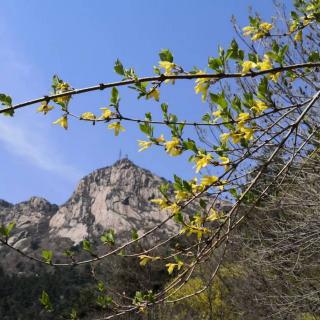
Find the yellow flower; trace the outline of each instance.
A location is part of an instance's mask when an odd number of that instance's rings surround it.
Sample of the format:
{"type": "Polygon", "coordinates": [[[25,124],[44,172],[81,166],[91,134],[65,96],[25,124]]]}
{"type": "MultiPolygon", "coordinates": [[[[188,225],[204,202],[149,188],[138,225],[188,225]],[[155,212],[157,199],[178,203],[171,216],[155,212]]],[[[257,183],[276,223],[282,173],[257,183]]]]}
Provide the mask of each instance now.
{"type": "Polygon", "coordinates": [[[160,259],[159,255],[158,257],[156,257],[145,255],[140,255],[139,257],[140,261],[140,265],[143,266],[145,266],[147,263],[158,260],[160,259]]]}
{"type": "Polygon", "coordinates": [[[296,31],[296,30],[299,26],[299,22],[298,21],[294,21],[290,26],[289,28],[289,32],[292,33],[295,31],[296,31]]]}
{"type": "MultiPolygon", "coordinates": [[[[258,63],[257,66],[261,71],[268,70],[273,68],[272,62],[269,56],[265,54],[264,57],[263,61],[258,63]]],[[[269,76],[269,78],[275,82],[277,82],[279,77],[281,73],[279,72],[275,73],[271,73],[269,76]]]]}
{"type": "Polygon", "coordinates": [[[195,194],[199,192],[202,192],[204,190],[205,186],[201,184],[197,184],[197,180],[196,178],[191,182],[192,192],[195,194]]]}
{"type": "Polygon", "coordinates": [[[254,129],[246,127],[242,127],[241,126],[240,131],[245,135],[243,136],[245,140],[252,140],[254,135],[254,129]]]}
{"type": "Polygon", "coordinates": [[[153,142],[149,141],[138,140],[138,143],[141,148],[137,151],[139,152],[143,151],[149,148],[152,144],[152,143],[153,142]]]}
{"type": "Polygon", "coordinates": [[[65,115],[63,116],[55,121],[54,120],[53,124],[57,124],[64,128],[65,129],[69,128],[68,127],[68,120],[67,115],[65,115]]]}
{"type": "Polygon", "coordinates": [[[254,41],[258,40],[264,37],[265,35],[265,33],[263,32],[257,32],[256,34],[252,36],[251,40],[254,41]]]}
{"type": "Polygon", "coordinates": [[[265,54],[263,60],[257,64],[257,67],[262,71],[272,69],[273,67],[269,56],[265,54]]]}
{"type": "Polygon", "coordinates": [[[208,176],[206,175],[202,177],[201,184],[205,186],[207,186],[212,185],[218,181],[218,177],[216,176],[208,176]]]}
{"type": "Polygon", "coordinates": [[[254,113],[258,115],[262,113],[269,108],[265,102],[257,100],[255,100],[254,103],[253,107],[251,107],[251,109],[254,113]]]}
{"type": "Polygon", "coordinates": [[[243,61],[242,64],[242,74],[244,75],[248,73],[251,69],[256,68],[257,64],[251,61],[243,61]]]}
{"type": "Polygon", "coordinates": [[[265,22],[264,22],[260,24],[259,27],[260,29],[266,33],[268,33],[273,27],[273,25],[269,23],[265,22]]]}
{"type": "Polygon", "coordinates": [[[175,268],[178,268],[176,269],[180,270],[184,264],[182,261],[178,261],[178,263],[170,263],[166,264],[167,270],[169,274],[172,274],[175,268]]]}
{"type": "Polygon", "coordinates": [[[218,110],[213,112],[212,111],[212,115],[217,118],[220,118],[222,113],[222,110],[218,110]]]}
{"type": "Polygon", "coordinates": [[[152,89],[148,94],[147,92],[146,98],[148,99],[153,98],[157,101],[159,101],[160,97],[160,91],[157,89],[152,89]]]}
{"type": "Polygon", "coordinates": [[[302,30],[300,30],[295,34],[294,39],[296,42],[302,42],[302,30]]]}
{"type": "Polygon", "coordinates": [[[250,120],[250,115],[247,113],[240,113],[238,116],[237,121],[240,123],[245,123],[249,118],[250,120]]]}
{"type": "Polygon", "coordinates": [[[148,262],[152,261],[152,257],[145,255],[140,255],[139,257],[140,261],[140,265],[143,266],[145,266],[148,262]]]}
{"type": "MultiPolygon", "coordinates": [[[[64,82],[56,85],[56,89],[55,94],[58,94],[66,92],[71,90],[71,88],[69,84],[65,82],[64,82]]],[[[71,95],[68,95],[66,96],[54,98],[54,102],[58,103],[62,103],[67,104],[69,101],[71,97],[71,95]]]]}
{"type": "Polygon", "coordinates": [[[220,136],[220,140],[222,144],[226,144],[228,141],[228,140],[231,135],[230,133],[222,133],[220,136]]]}
{"type": "Polygon", "coordinates": [[[110,129],[113,129],[114,131],[115,136],[118,136],[121,131],[125,131],[125,128],[122,126],[121,126],[120,122],[115,122],[108,125],[109,130],[110,129]]]}
{"type": "Polygon", "coordinates": [[[103,112],[99,119],[106,119],[106,120],[110,118],[112,114],[113,114],[111,110],[107,108],[101,108],[99,109],[103,111],[103,112]]]}
{"type": "Polygon", "coordinates": [[[44,112],[42,113],[46,114],[50,111],[54,109],[54,107],[47,104],[49,103],[46,102],[42,102],[40,106],[38,107],[37,112],[44,112]]]}
{"type": "Polygon", "coordinates": [[[171,75],[173,74],[172,71],[175,67],[176,65],[174,63],[167,61],[160,61],[159,64],[160,68],[163,68],[165,70],[164,75],[171,75]]]}
{"type": "Polygon", "coordinates": [[[243,30],[243,34],[244,36],[248,36],[254,33],[255,29],[255,28],[251,26],[247,26],[242,29],[243,30]]]}
{"type": "Polygon", "coordinates": [[[215,221],[221,219],[223,217],[223,213],[219,212],[214,209],[211,209],[209,213],[209,215],[206,219],[206,221],[215,221]]]}
{"type": "Polygon", "coordinates": [[[196,173],[198,173],[201,169],[202,168],[206,167],[210,162],[212,159],[212,155],[210,154],[204,154],[200,152],[198,152],[200,153],[196,156],[194,161],[196,162],[196,173]]]}
{"type": "Polygon", "coordinates": [[[150,202],[154,203],[158,205],[159,205],[160,208],[163,209],[167,208],[169,205],[167,200],[166,199],[158,198],[156,199],[151,199],[150,202]]]}
{"type": "MultiPolygon", "coordinates": [[[[202,101],[204,101],[206,100],[207,94],[209,87],[210,84],[210,80],[203,78],[199,78],[195,80],[196,86],[194,87],[196,94],[202,93],[202,101]]],[[[199,75],[206,74],[204,73],[206,72],[200,71],[196,73],[199,75]]]]}
{"type": "Polygon", "coordinates": [[[176,201],[182,201],[189,198],[189,193],[185,191],[184,191],[179,190],[175,191],[175,197],[176,201]]]}
{"type": "Polygon", "coordinates": [[[281,74],[282,73],[278,72],[276,73],[270,74],[269,77],[272,81],[277,82],[281,74]]]}
{"type": "Polygon", "coordinates": [[[230,163],[230,159],[227,157],[221,156],[223,157],[220,157],[221,162],[219,163],[222,165],[228,165],[230,163]]]}
{"type": "Polygon", "coordinates": [[[166,209],[171,211],[173,214],[177,214],[181,211],[181,207],[176,203],[173,203],[173,204],[167,207],[166,208],[166,209]]]}
{"type": "Polygon", "coordinates": [[[226,180],[220,180],[220,185],[219,183],[218,187],[221,191],[224,190],[224,186],[229,182],[226,180]]]}
{"type": "Polygon", "coordinates": [[[269,32],[273,27],[273,25],[269,23],[265,22],[261,22],[258,27],[251,26],[247,26],[242,29],[243,31],[244,36],[247,36],[252,35],[251,40],[254,41],[260,39],[269,34],[269,32]]]}
{"type": "Polygon", "coordinates": [[[175,197],[177,201],[181,201],[185,200],[189,198],[189,192],[185,191],[177,190],[174,192],[176,195],[175,197]]]}
{"type": "Polygon", "coordinates": [[[169,155],[173,156],[177,156],[181,154],[182,152],[182,150],[180,146],[180,141],[177,137],[173,137],[173,139],[164,143],[166,151],[169,155]]]}
{"type": "Polygon", "coordinates": [[[164,135],[162,134],[161,133],[160,137],[155,139],[156,142],[159,143],[164,143],[165,141],[164,135]]]}
{"type": "Polygon", "coordinates": [[[234,143],[236,144],[240,142],[242,137],[242,134],[238,133],[231,133],[231,137],[233,142],[234,143]]]}
{"type": "Polygon", "coordinates": [[[96,118],[96,117],[93,113],[89,112],[87,112],[83,113],[80,117],[80,119],[87,120],[95,120],[96,118]]]}

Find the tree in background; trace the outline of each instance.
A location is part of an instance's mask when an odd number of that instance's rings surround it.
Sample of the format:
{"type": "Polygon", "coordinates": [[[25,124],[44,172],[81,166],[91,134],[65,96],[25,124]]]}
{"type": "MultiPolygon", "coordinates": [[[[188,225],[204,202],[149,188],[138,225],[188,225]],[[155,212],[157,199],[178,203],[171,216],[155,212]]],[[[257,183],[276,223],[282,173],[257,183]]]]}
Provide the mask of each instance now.
{"type": "MultiPolygon", "coordinates": [[[[37,104],[37,111],[45,115],[49,112],[61,113],[54,123],[67,130],[71,118],[87,122],[106,125],[115,135],[124,134],[127,121],[137,123],[145,139],[138,140],[139,150],[146,152],[150,148],[161,148],[167,156],[176,157],[186,154],[194,165],[195,178],[188,182],[175,175],[173,185],[164,185],[159,189],[163,197],[150,200],[169,214],[162,222],[143,234],[132,232],[132,239],[124,244],[114,247],[115,239],[113,230],[101,235],[101,241],[107,246],[103,255],[97,255],[94,244],[84,239],[81,249],[90,254],[90,259],[82,260],[76,253],[69,250],[64,262],[57,262],[53,251],[43,250],[42,257],[28,256],[30,260],[56,267],[90,264],[96,281],[99,294],[97,303],[107,309],[102,319],[109,319],[131,313],[145,313],[148,306],[174,303],[192,297],[201,301],[207,291],[214,290],[208,303],[217,298],[217,287],[222,278],[219,269],[226,256],[227,249],[233,249],[232,232],[243,222],[250,223],[259,203],[279,196],[286,197],[289,184],[296,180],[290,174],[302,179],[300,172],[306,162],[313,161],[319,145],[319,123],[317,115],[320,97],[318,72],[320,65],[319,41],[320,0],[297,0],[288,18],[286,10],[279,5],[279,16],[268,21],[262,20],[258,13],[249,16],[249,25],[240,29],[234,21],[235,32],[239,40],[233,40],[228,48],[219,47],[217,56],[208,57],[207,69],[195,67],[191,70],[185,70],[168,49],[161,50],[159,63],[154,67],[154,75],[145,77],[138,76],[134,69],[125,67],[118,59],[113,68],[122,79],[115,83],[105,83],[81,89],[73,89],[71,85],[57,76],[53,78],[51,95],[14,105],[11,96],[0,94],[0,100],[4,107],[0,113],[13,117],[18,109],[37,104]],[[135,292],[129,297],[120,292],[116,292],[94,274],[96,263],[117,254],[124,259],[136,259],[141,266],[156,265],[166,268],[172,279],[166,286],[156,291],[149,289],[135,292]],[[170,106],[161,100],[161,89],[165,86],[171,86],[174,91],[175,81],[193,80],[195,93],[208,105],[207,113],[196,112],[192,122],[179,118],[170,112],[170,106]],[[137,109],[132,115],[122,113],[119,89],[127,85],[139,99],[157,101],[163,117],[157,120],[151,111],[142,116],[137,109]],[[89,91],[110,90],[110,105],[78,114],[72,104],[72,97],[89,91]],[[172,219],[179,225],[179,231],[165,241],[146,244],[145,240],[172,219]],[[217,206],[227,199],[230,205],[223,210],[217,206]],[[161,247],[170,245],[170,250],[157,251],[161,247]],[[205,277],[200,269],[206,265],[205,277]],[[135,246],[143,241],[145,246],[135,246]],[[187,210],[192,205],[192,214],[187,210]]],[[[277,257],[276,272],[282,272],[288,244],[291,234],[299,238],[294,229],[283,229],[271,228],[270,241],[274,244],[268,250],[267,256],[277,257]],[[279,242],[279,230],[285,239],[279,242]]],[[[15,226],[14,222],[1,228],[1,244],[27,257],[9,242],[11,229],[15,226]]],[[[307,180],[290,190],[290,196],[294,197],[307,187],[312,189],[312,183],[307,180]]],[[[211,320],[213,316],[228,318],[228,311],[209,308],[211,312],[203,316],[211,320]]],[[[298,207],[285,212],[298,224],[303,213],[298,207]]],[[[41,302],[49,312],[54,309],[46,292],[42,292],[41,302]]],[[[74,309],[69,316],[73,319],[77,319],[77,313],[74,309]]],[[[312,221],[316,220],[319,211],[315,211],[312,221]]],[[[305,316],[314,316],[306,311],[305,316]]],[[[318,309],[313,313],[319,317],[318,309]]],[[[270,225],[274,218],[270,215],[270,225]]],[[[293,246],[290,250],[298,250],[293,246]]]]}

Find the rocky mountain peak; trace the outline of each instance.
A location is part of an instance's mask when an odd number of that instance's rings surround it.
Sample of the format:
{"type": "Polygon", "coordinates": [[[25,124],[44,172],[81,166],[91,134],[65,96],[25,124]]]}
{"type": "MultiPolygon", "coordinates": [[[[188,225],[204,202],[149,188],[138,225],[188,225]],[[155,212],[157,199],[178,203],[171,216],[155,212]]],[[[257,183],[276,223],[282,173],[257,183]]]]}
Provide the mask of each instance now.
{"type": "Polygon", "coordinates": [[[99,169],[86,176],[80,181],[76,190],[68,201],[63,205],[60,208],[50,221],[50,231],[52,236],[66,237],[77,243],[87,237],[94,235],[98,235],[109,229],[113,229],[119,233],[128,235],[133,228],[143,231],[153,226],[158,222],[164,219],[166,214],[159,212],[158,208],[150,203],[150,199],[161,196],[157,188],[166,181],[148,171],[137,166],[128,159],[121,159],[111,166],[99,169]]]}
{"type": "Polygon", "coordinates": [[[2,199],[0,199],[0,209],[9,208],[13,206],[14,205],[2,199]]]}

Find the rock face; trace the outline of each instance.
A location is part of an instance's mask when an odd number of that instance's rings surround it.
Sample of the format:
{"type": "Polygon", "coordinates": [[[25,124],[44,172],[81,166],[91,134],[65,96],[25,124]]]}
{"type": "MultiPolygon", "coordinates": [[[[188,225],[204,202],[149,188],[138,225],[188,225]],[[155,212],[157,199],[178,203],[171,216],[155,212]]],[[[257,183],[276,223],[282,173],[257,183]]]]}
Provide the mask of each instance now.
{"type": "Polygon", "coordinates": [[[30,241],[36,242],[43,236],[48,233],[49,222],[54,213],[58,210],[58,206],[51,204],[45,199],[38,197],[33,197],[29,200],[15,205],[11,204],[2,200],[0,202],[0,224],[8,225],[11,222],[15,222],[14,233],[13,231],[14,236],[10,238],[10,242],[15,244],[17,248],[24,250],[27,243],[30,244],[30,241]]]}
{"type": "MultiPolygon", "coordinates": [[[[114,229],[116,233],[125,238],[129,235],[132,229],[137,229],[141,232],[145,231],[154,226],[165,218],[166,214],[150,203],[150,199],[160,196],[158,189],[160,185],[167,181],[146,170],[140,168],[135,165],[128,159],[122,159],[112,166],[96,170],[81,180],[76,190],[68,201],[63,205],[59,209],[52,217],[49,224],[51,237],[66,237],[77,243],[88,237],[101,235],[105,231],[109,229],[114,229]]],[[[175,227],[171,221],[166,227],[167,232],[173,231],[175,227]]]]}
{"type": "MultiPolygon", "coordinates": [[[[116,232],[117,238],[120,242],[130,238],[132,229],[137,229],[140,234],[155,226],[167,217],[166,213],[159,210],[157,206],[150,203],[150,199],[160,197],[158,189],[160,185],[166,182],[163,178],[154,175],[149,171],[138,167],[126,158],[118,161],[112,166],[97,170],[82,179],[79,183],[77,188],[68,201],[59,207],[42,198],[34,197],[27,201],[14,205],[0,199],[0,225],[5,225],[14,221],[15,225],[10,238],[10,243],[23,252],[29,252],[39,253],[43,248],[62,249],[66,246],[76,245],[84,239],[89,238],[93,239],[101,235],[107,230],[112,229],[116,232]]],[[[175,231],[177,227],[174,222],[170,221],[155,236],[159,237],[162,233],[169,234],[175,231]]],[[[11,255],[9,251],[0,247],[2,258],[4,253],[11,255]]],[[[6,260],[10,260],[7,255],[6,260]]]]}

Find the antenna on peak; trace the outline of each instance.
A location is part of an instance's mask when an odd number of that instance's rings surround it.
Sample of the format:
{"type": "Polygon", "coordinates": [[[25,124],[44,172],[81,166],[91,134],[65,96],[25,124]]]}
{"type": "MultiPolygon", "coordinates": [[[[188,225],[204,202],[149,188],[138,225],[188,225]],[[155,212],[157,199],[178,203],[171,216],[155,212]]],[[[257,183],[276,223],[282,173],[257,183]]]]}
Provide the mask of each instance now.
{"type": "Polygon", "coordinates": [[[119,160],[123,159],[122,158],[122,151],[120,148],[119,155],[118,161],[119,160]]]}

